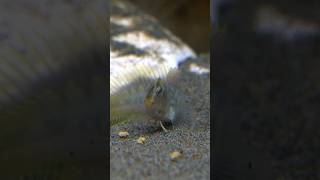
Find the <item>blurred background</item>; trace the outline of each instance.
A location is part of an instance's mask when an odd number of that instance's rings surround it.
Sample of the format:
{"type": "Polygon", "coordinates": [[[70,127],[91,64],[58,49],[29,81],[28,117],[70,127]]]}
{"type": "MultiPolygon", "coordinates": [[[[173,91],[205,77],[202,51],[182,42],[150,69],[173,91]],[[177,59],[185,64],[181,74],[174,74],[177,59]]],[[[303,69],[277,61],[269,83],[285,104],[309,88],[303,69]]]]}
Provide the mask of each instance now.
{"type": "MultiPolygon", "coordinates": [[[[304,1],[298,0],[288,1],[284,0],[270,1],[261,0],[253,2],[246,0],[221,0],[213,2],[215,12],[213,12],[215,24],[213,34],[213,51],[215,94],[221,100],[214,103],[214,108],[224,104],[224,108],[220,108],[217,117],[224,117],[227,113],[229,120],[227,126],[231,126],[235,123],[239,123],[243,135],[242,139],[250,146],[258,149],[266,155],[271,162],[271,173],[275,174],[275,179],[283,180],[290,179],[320,179],[320,163],[319,159],[320,153],[319,109],[320,101],[320,75],[319,71],[320,65],[320,1],[304,1]]],[[[233,149],[237,147],[230,145],[233,149]]]]}
{"type": "Polygon", "coordinates": [[[107,167],[108,157],[106,139],[106,120],[109,116],[106,111],[108,105],[107,88],[107,72],[105,67],[107,63],[106,34],[108,27],[106,22],[107,6],[105,0],[88,1],[82,0],[77,1],[61,0],[0,0],[0,179],[24,179],[42,180],[51,179],[108,179],[107,167]]]}

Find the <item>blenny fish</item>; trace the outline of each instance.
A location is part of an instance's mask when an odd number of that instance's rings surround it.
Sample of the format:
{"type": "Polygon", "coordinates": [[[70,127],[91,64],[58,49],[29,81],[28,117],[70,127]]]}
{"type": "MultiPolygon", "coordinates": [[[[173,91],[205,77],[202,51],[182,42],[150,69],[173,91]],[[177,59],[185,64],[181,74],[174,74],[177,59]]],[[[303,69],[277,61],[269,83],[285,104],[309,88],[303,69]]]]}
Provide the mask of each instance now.
{"type": "Polygon", "coordinates": [[[179,76],[179,70],[167,68],[164,64],[158,69],[154,69],[144,65],[140,65],[133,70],[125,73],[121,76],[117,76],[116,78],[111,77],[110,82],[111,93],[110,98],[110,119],[111,126],[118,124],[127,123],[131,121],[140,120],[150,122],[159,123],[163,130],[167,131],[163,124],[165,122],[174,123],[178,118],[182,118],[183,112],[188,110],[186,102],[188,98],[183,94],[179,87],[175,86],[176,80],[175,82],[176,76],[179,76]],[[127,82],[127,84],[122,86],[118,82],[127,82]]]}
{"type": "Polygon", "coordinates": [[[111,113],[110,122],[111,126],[119,124],[142,120],[146,122],[155,122],[162,127],[163,131],[167,131],[162,122],[173,122],[179,118],[183,111],[187,111],[185,102],[188,98],[182,93],[181,88],[177,86],[179,73],[179,64],[187,59],[196,57],[194,51],[168,30],[161,26],[157,20],[150,16],[136,9],[133,5],[119,1],[111,1],[115,3],[111,6],[110,27],[110,109],[111,113]],[[133,11],[125,11],[125,9],[130,9],[133,11]]]}

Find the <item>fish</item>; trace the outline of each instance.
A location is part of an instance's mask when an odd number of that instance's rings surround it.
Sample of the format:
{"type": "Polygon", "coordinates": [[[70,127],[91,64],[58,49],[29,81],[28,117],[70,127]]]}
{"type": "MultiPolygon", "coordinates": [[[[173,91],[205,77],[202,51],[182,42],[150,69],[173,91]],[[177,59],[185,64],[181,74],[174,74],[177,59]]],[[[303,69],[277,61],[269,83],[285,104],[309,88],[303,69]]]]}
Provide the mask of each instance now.
{"type": "Polygon", "coordinates": [[[184,112],[189,110],[187,103],[188,97],[175,85],[180,74],[178,69],[172,68],[168,65],[163,64],[157,68],[153,68],[144,64],[140,64],[131,71],[124,72],[121,76],[111,77],[110,82],[110,122],[111,126],[128,123],[139,120],[141,121],[153,123],[158,123],[164,131],[168,132],[162,123],[174,123],[177,119],[182,118],[185,113],[184,112]],[[122,83],[126,81],[126,85],[122,83]]]}
{"type": "Polygon", "coordinates": [[[179,65],[188,59],[197,57],[196,53],[187,45],[170,31],[158,24],[160,24],[155,18],[140,11],[133,4],[122,1],[111,1],[110,32],[110,123],[111,127],[117,125],[140,121],[151,124],[156,123],[165,131],[168,131],[164,126],[165,123],[179,122],[178,120],[190,110],[186,102],[188,98],[182,91],[182,87],[177,87],[178,81],[180,74],[179,65]],[[164,90],[160,93],[156,93],[157,89],[164,90]],[[131,11],[124,11],[129,8],[131,11]]]}

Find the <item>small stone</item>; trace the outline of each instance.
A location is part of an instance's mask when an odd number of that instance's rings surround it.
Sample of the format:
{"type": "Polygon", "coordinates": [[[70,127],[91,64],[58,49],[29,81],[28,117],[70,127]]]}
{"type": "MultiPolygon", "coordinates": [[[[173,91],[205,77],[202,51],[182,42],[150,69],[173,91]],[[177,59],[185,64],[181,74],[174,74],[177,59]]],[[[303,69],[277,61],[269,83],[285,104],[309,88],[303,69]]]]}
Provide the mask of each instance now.
{"type": "Polygon", "coordinates": [[[180,157],[182,156],[182,152],[177,150],[176,150],[172,152],[171,151],[170,156],[171,160],[175,160],[180,157]]]}
{"type": "Polygon", "coordinates": [[[129,135],[130,134],[126,131],[120,131],[118,134],[119,137],[122,138],[127,138],[129,135]]]}
{"type": "Polygon", "coordinates": [[[137,139],[137,143],[142,144],[144,144],[146,140],[146,138],[142,136],[141,136],[137,139]]]}

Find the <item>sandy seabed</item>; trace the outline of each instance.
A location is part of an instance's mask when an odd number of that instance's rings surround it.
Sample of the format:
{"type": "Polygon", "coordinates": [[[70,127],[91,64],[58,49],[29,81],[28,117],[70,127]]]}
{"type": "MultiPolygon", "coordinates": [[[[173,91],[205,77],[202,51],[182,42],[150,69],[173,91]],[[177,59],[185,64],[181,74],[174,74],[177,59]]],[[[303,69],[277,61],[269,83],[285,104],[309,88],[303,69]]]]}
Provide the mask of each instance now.
{"type": "Polygon", "coordinates": [[[210,64],[210,59],[207,55],[193,60],[189,60],[182,64],[180,68],[182,71],[179,87],[188,95],[192,104],[192,119],[180,121],[192,121],[193,126],[183,126],[187,123],[179,123],[173,127],[169,127],[169,131],[166,133],[159,127],[135,123],[112,127],[110,135],[110,179],[210,179],[210,87],[210,79],[209,74],[199,75],[188,71],[191,64],[195,64],[200,67],[209,68],[210,64]],[[170,157],[170,153],[176,150],[182,151],[182,156],[173,161],[170,157]],[[118,131],[128,131],[130,135],[126,138],[119,138],[118,131]],[[138,136],[145,136],[146,140],[144,144],[137,143],[138,136]]]}

